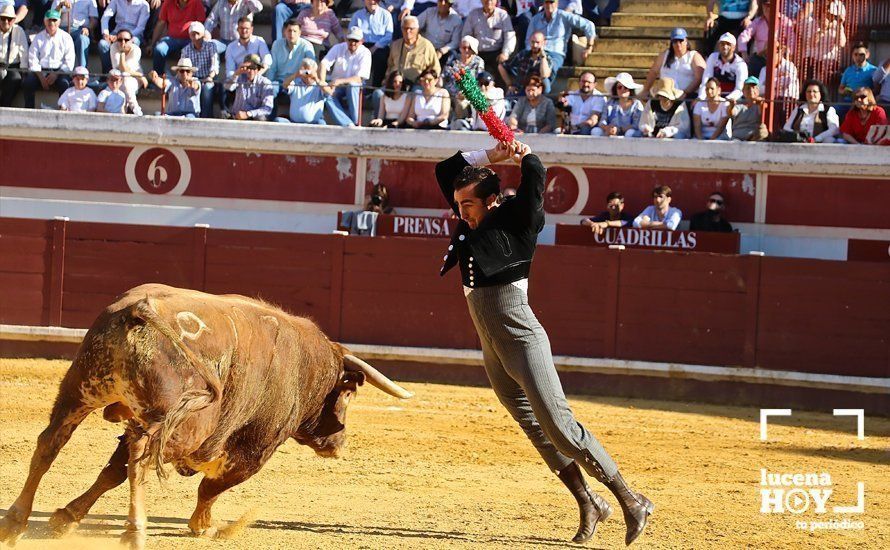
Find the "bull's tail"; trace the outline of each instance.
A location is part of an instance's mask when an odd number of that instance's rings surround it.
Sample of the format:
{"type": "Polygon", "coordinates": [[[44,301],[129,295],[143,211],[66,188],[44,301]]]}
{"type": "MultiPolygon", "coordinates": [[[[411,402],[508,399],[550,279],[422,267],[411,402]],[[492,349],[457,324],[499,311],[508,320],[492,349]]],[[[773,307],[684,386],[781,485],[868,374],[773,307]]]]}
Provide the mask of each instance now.
{"type": "Polygon", "coordinates": [[[166,479],[167,473],[163,466],[166,446],[173,433],[191,414],[207,407],[221,398],[221,382],[216,374],[190,349],[184,344],[181,338],[165,320],[160,316],[152,305],[150,297],[146,297],[133,305],[131,309],[132,315],[142,320],[165,336],[181,355],[205,382],[207,389],[187,390],[181,394],[178,401],[165,415],[160,427],[153,433],[149,434],[150,440],[142,460],[147,460],[150,466],[154,467],[160,480],[166,479]]]}

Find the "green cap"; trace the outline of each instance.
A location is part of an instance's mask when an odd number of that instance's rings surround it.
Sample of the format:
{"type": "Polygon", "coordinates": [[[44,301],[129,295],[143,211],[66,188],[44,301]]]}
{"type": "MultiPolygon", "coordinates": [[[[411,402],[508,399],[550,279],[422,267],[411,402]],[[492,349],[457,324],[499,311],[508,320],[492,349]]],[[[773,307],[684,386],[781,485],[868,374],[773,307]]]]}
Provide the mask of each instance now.
{"type": "Polygon", "coordinates": [[[59,11],[51,9],[45,12],[45,19],[55,20],[59,20],[61,15],[59,11]]]}

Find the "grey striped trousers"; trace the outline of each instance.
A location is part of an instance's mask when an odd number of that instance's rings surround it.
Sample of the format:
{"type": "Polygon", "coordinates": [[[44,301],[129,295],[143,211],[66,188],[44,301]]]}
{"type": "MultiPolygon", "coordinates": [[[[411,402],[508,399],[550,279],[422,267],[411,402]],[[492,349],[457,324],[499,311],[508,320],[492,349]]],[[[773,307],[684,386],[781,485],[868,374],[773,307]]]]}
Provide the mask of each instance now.
{"type": "Polygon", "coordinates": [[[486,373],[499,400],[518,423],[551,470],[559,472],[574,460],[597,480],[610,479],[619,471],[615,463],[596,438],[576,420],[568,404],[553,362],[548,336],[531,309],[525,292],[510,283],[489,287],[476,288],[467,295],[468,308],[481,341],[486,373]]]}

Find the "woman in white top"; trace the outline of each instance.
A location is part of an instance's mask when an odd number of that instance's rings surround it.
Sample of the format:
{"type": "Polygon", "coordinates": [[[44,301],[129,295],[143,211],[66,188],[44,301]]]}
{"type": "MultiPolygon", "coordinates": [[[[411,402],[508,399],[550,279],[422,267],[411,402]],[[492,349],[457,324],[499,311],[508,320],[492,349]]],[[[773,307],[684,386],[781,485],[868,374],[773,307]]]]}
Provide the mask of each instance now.
{"type": "Polygon", "coordinates": [[[130,95],[136,95],[140,87],[147,88],[149,82],[141,72],[141,48],[133,41],[132,32],[122,29],[117,35],[117,39],[112,44],[110,50],[111,67],[120,71],[124,76],[122,87],[125,92],[130,95]]]}
{"type": "Polygon", "coordinates": [[[402,73],[397,70],[389,74],[385,82],[384,99],[380,102],[377,117],[370,122],[370,126],[395,128],[403,126],[408,113],[408,95],[403,89],[404,79],[402,73]]]}
{"type": "Polygon", "coordinates": [[[415,93],[411,101],[405,122],[407,126],[417,129],[443,129],[447,128],[451,104],[448,92],[437,85],[439,77],[436,71],[432,69],[427,69],[420,74],[419,79],[421,91],[415,93]]]}
{"type": "Polygon", "coordinates": [[[657,79],[664,77],[672,78],[677,88],[683,92],[683,97],[695,97],[700,85],[706,62],[702,55],[696,51],[689,48],[686,29],[676,28],[672,31],[670,46],[658,56],[649,70],[644,88],[639,97],[643,102],[649,97],[649,91],[657,79]]]}
{"type": "Polygon", "coordinates": [[[801,136],[811,137],[816,143],[834,143],[840,123],[835,108],[822,103],[823,99],[828,99],[827,89],[821,81],[815,80],[808,80],[804,87],[803,103],[794,109],[783,127],[784,130],[798,132],[801,136]]]}
{"type": "Polygon", "coordinates": [[[701,140],[727,140],[728,136],[724,131],[729,116],[728,102],[720,96],[720,85],[718,79],[711,77],[705,84],[706,99],[697,103],[693,110],[693,125],[695,138],[701,140]]]}

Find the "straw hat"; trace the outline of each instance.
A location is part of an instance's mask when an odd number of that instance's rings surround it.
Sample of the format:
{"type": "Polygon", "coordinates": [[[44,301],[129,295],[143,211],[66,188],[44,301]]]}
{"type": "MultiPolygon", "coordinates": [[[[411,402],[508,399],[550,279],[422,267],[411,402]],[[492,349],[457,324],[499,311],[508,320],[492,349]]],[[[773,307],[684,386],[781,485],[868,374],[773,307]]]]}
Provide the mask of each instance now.
{"type": "Polygon", "coordinates": [[[650,90],[650,95],[653,97],[663,97],[672,101],[680,99],[684,93],[676,88],[674,80],[669,77],[662,77],[655,81],[650,90]]]}

